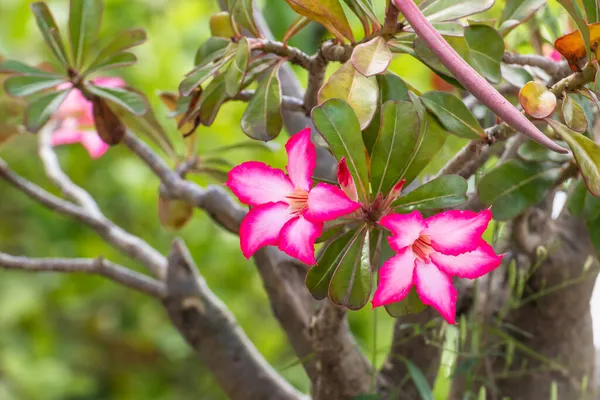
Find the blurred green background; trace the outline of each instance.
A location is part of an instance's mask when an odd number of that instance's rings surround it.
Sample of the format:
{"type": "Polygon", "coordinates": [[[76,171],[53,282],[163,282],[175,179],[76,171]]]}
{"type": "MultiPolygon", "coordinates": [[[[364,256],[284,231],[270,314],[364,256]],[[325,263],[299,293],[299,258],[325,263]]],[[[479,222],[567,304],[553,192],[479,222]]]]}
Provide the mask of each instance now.
{"type": "MultiPolygon", "coordinates": [[[[159,303],[101,278],[77,275],[31,274],[0,270],[0,400],[27,399],[220,399],[225,398],[208,371],[197,359],[170,323],[159,303]]],[[[141,237],[165,254],[172,238],[178,234],[186,240],[201,271],[211,288],[230,308],[249,337],[272,365],[301,390],[308,391],[308,380],[272,315],[256,269],[240,253],[238,239],[215,226],[204,213],[196,210],[194,218],[183,230],[174,234],[161,227],[157,218],[158,180],[124,147],[113,148],[101,159],[92,161],[80,145],[57,148],[63,167],[73,180],[91,192],[107,215],[127,230],[141,237]]],[[[166,111],[155,94],[160,90],[175,91],[184,74],[191,69],[196,48],[210,35],[208,20],[217,10],[217,2],[212,0],[106,0],[102,37],[108,38],[125,28],[140,27],[147,30],[149,41],[135,50],[140,63],[115,73],[148,95],[159,118],[169,130],[174,142],[181,148],[174,123],[166,118],[166,111]]],[[[0,249],[7,253],[37,257],[96,257],[100,255],[127,266],[139,267],[107,245],[90,230],[67,218],[53,214],[0,181],[0,249]]],[[[0,55],[34,64],[49,59],[26,0],[0,0],[0,55]]],[[[351,314],[351,326],[369,359],[373,357],[373,336],[377,335],[376,364],[382,363],[389,346],[393,321],[384,311],[375,313],[367,308],[351,314]]],[[[198,129],[200,152],[246,139],[238,125],[244,109],[242,104],[230,103],[223,107],[213,127],[198,129]]],[[[54,192],[44,175],[36,155],[36,137],[24,133],[2,148],[0,154],[15,170],[54,192]]],[[[421,91],[432,90],[431,75],[427,69],[408,55],[395,58],[392,69],[421,91]]],[[[283,0],[265,0],[268,20],[279,39],[295,16],[283,0]]],[[[243,150],[229,156],[234,162],[257,158],[280,168],[286,164],[284,151],[243,150]]],[[[312,25],[291,42],[309,52],[313,52],[323,38],[321,30],[312,25]]],[[[428,171],[435,171],[465,140],[452,137],[428,171]]],[[[47,1],[61,27],[65,26],[68,13],[68,0],[47,1]]],[[[283,134],[276,141],[282,148],[287,136],[283,134]]],[[[489,15],[499,14],[500,2],[489,15]]],[[[381,14],[384,1],[375,1],[381,14]]],[[[358,37],[361,26],[354,20],[358,37]]],[[[199,184],[209,184],[209,180],[198,179],[199,184]]]]}

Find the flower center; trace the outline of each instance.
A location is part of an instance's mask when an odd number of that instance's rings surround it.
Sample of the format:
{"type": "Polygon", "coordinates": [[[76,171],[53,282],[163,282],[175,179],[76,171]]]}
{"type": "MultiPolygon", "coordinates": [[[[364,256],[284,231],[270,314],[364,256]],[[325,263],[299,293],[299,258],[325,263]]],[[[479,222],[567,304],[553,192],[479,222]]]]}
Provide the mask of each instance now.
{"type": "Polygon", "coordinates": [[[290,195],[286,196],[286,199],[293,213],[299,215],[306,211],[308,208],[308,192],[300,188],[296,188],[290,195]]]}
{"type": "Polygon", "coordinates": [[[413,253],[422,261],[429,261],[429,256],[433,251],[431,244],[431,238],[427,235],[420,235],[418,239],[413,243],[412,248],[413,253]]]}

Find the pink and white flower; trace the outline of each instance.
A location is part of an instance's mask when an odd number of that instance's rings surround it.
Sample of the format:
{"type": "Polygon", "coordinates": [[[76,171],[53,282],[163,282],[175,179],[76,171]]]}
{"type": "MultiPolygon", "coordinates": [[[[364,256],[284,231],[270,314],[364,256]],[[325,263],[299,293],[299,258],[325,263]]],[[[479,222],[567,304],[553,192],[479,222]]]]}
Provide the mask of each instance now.
{"type": "MultiPolygon", "coordinates": [[[[53,133],[51,141],[52,146],[56,146],[77,143],[81,143],[88,152],[91,158],[96,159],[104,155],[110,146],[103,142],[95,130],[92,107],[92,103],[86,99],[78,89],[73,89],[68,95],[55,114],[54,119],[60,121],[60,125],[53,133]]],[[[118,78],[104,77],[106,78],[98,78],[92,81],[95,85],[107,87],[122,87],[126,84],[122,79],[118,78]]],[[[69,88],[72,83],[65,83],[58,86],[58,90],[69,88]]]]}
{"type": "Polygon", "coordinates": [[[323,183],[319,183],[312,188],[312,176],[316,163],[316,149],[310,139],[311,131],[309,127],[290,138],[286,145],[286,149],[288,156],[287,175],[282,171],[260,162],[246,162],[231,169],[227,184],[242,203],[249,205],[251,209],[242,222],[240,229],[240,241],[243,254],[249,259],[259,248],[269,245],[277,246],[285,253],[309,265],[315,263],[314,248],[315,241],[321,234],[325,222],[356,211],[362,205],[350,199],[338,186],[323,183]]]}
{"type": "Polygon", "coordinates": [[[486,210],[479,213],[468,211],[449,211],[438,214],[426,219],[417,210],[407,214],[388,214],[380,220],[380,225],[390,230],[392,234],[388,239],[391,247],[397,254],[385,262],[379,270],[379,283],[372,302],[374,308],[403,300],[414,285],[422,302],[433,307],[451,324],[455,323],[456,304],[457,292],[453,285],[451,278],[455,276],[462,278],[474,279],[489,273],[500,265],[503,256],[496,255],[492,247],[481,238],[492,217],[490,210],[486,210]]]}

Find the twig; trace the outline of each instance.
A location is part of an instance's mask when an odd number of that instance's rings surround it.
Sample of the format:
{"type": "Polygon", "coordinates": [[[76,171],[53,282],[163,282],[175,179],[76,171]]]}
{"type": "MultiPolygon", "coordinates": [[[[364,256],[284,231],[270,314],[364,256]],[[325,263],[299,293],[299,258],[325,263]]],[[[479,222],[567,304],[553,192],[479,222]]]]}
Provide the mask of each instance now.
{"type": "Polygon", "coordinates": [[[508,52],[504,52],[503,62],[507,64],[538,67],[550,75],[553,76],[560,74],[566,67],[568,70],[568,64],[565,62],[557,62],[546,57],[534,54],[521,54],[508,52]]]}
{"type": "MultiPolygon", "coordinates": [[[[282,99],[282,106],[286,109],[291,111],[300,112],[305,112],[304,103],[302,99],[294,97],[283,95],[281,101],[282,99]]],[[[244,101],[248,101],[254,97],[255,91],[253,90],[243,90],[236,96],[232,100],[244,101]]]]}
{"type": "Polygon", "coordinates": [[[127,268],[111,262],[101,257],[95,259],[87,258],[34,258],[15,256],[0,252],[0,268],[30,272],[51,272],[82,273],[100,275],[130,288],[160,299],[164,297],[166,293],[166,288],[164,284],[145,275],[133,271],[127,268]]]}

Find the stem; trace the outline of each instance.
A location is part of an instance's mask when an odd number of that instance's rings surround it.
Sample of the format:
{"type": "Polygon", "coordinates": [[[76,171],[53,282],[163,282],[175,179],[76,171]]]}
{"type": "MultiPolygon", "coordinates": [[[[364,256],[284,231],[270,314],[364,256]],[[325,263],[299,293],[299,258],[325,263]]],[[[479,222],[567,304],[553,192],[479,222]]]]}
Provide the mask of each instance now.
{"type": "Polygon", "coordinates": [[[475,71],[472,67],[467,64],[433,27],[412,0],[393,0],[395,5],[403,14],[416,33],[424,40],[427,45],[443,64],[463,86],[492,111],[514,128],[544,146],[559,153],[567,153],[567,150],[552,141],[541,132],[490,84],[475,71]]]}

